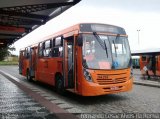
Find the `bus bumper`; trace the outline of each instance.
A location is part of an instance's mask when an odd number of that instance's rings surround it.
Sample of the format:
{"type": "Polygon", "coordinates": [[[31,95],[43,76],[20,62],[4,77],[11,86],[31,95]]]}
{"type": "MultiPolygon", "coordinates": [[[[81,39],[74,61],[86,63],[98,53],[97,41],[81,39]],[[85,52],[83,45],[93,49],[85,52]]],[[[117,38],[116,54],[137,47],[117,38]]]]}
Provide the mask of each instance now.
{"type": "Polygon", "coordinates": [[[124,83],[115,84],[107,85],[100,85],[95,83],[87,82],[84,84],[86,86],[83,86],[82,91],[82,96],[96,96],[101,95],[112,94],[122,92],[126,92],[131,90],[132,88],[133,82],[133,78],[132,78],[128,80],[124,83]]]}

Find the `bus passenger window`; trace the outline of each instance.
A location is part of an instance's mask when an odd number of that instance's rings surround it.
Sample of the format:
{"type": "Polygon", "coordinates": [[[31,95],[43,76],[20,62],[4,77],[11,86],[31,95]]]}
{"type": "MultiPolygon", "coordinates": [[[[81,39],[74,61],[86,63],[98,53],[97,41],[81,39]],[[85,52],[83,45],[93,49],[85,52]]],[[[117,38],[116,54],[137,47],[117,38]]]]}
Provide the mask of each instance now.
{"type": "Polygon", "coordinates": [[[45,41],[43,51],[43,56],[46,57],[51,57],[51,46],[52,48],[51,40],[47,40],[49,41],[45,41]]]}
{"type": "Polygon", "coordinates": [[[63,42],[62,37],[58,37],[54,39],[53,42],[54,46],[53,44],[54,48],[52,50],[52,56],[55,57],[62,57],[63,55],[63,42]]]}
{"type": "Polygon", "coordinates": [[[48,49],[44,49],[43,52],[44,57],[48,57],[51,56],[51,49],[49,47],[48,49]]]}

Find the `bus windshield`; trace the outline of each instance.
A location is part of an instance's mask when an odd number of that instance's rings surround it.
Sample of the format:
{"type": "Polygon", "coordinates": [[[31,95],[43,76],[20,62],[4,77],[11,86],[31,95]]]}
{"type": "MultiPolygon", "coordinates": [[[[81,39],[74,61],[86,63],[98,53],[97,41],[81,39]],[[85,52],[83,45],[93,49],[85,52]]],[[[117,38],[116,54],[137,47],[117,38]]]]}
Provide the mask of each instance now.
{"type": "Polygon", "coordinates": [[[119,35],[115,36],[109,35],[99,35],[94,33],[92,34],[83,34],[83,49],[82,47],[83,53],[83,65],[85,68],[94,69],[121,69],[130,67],[131,63],[131,57],[129,45],[127,37],[123,37],[119,35]]]}

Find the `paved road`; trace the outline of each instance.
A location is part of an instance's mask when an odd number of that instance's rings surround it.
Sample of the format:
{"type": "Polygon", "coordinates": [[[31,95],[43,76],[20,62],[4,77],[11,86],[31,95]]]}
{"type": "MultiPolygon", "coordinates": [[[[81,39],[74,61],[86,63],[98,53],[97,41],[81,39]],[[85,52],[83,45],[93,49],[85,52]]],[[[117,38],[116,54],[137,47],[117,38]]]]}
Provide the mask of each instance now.
{"type": "Polygon", "coordinates": [[[0,119],[30,119],[28,118],[37,119],[58,119],[55,115],[49,112],[46,108],[42,106],[29,96],[21,90],[14,84],[10,81],[0,74],[0,119]]]}
{"type": "Polygon", "coordinates": [[[34,85],[34,87],[37,87],[42,90],[47,94],[57,98],[57,100],[63,103],[59,103],[59,105],[60,107],[66,105],[67,105],[71,108],[66,108],[67,110],[68,111],[72,113],[82,112],[82,113],[86,112],[97,113],[134,113],[160,113],[160,88],[151,87],[138,85],[134,85],[132,91],[124,93],[114,94],[102,96],[94,97],[83,97],[68,93],[67,96],[61,96],[56,93],[51,89],[53,88],[48,88],[49,86],[38,84],[26,82],[25,78],[19,75],[18,72],[18,67],[16,66],[0,66],[0,69],[7,72],[20,79],[24,81],[29,84],[34,85]]]}

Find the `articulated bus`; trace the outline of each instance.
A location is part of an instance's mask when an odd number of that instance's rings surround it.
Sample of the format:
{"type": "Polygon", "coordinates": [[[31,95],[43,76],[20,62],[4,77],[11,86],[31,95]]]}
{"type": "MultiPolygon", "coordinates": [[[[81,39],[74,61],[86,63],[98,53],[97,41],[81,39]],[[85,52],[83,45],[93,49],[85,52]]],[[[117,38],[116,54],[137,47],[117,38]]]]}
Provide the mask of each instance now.
{"type": "Polygon", "coordinates": [[[111,25],[94,23],[82,23],[73,26],[49,36],[45,38],[40,42],[35,45],[27,47],[21,50],[20,49],[19,66],[19,73],[27,77],[28,80],[35,80],[46,83],[55,87],[57,92],[61,93],[67,90],[68,91],[84,96],[94,96],[110,94],[121,92],[125,92],[132,89],[133,79],[131,68],[132,63],[130,49],[128,41],[128,36],[123,28],[111,25]]]}

